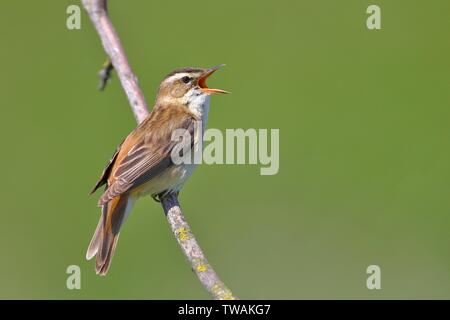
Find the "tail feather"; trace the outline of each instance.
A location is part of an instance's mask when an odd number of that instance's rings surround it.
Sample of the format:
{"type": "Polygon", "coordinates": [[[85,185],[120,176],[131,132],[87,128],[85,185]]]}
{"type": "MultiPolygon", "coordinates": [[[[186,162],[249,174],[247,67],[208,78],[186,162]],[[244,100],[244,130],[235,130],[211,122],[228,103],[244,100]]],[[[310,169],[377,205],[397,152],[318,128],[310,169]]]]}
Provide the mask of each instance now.
{"type": "Polygon", "coordinates": [[[107,204],[102,205],[102,214],[100,218],[97,226],[93,236],[88,247],[86,254],[86,258],[87,260],[91,260],[97,253],[101,243],[102,239],[102,233],[103,229],[104,219],[107,215],[107,204]]]}
{"type": "Polygon", "coordinates": [[[122,195],[112,199],[109,203],[102,205],[102,216],[101,216],[95,232],[89,245],[86,255],[88,260],[96,256],[96,273],[100,275],[106,275],[110,266],[118,240],[120,228],[126,218],[131,207],[132,202],[127,195],[122,195]]]}
{"type": "Polygon", "coordinates": [[[119,234],[114,235],[108,234],[107,238],[103,242],[102,249],[99,255],[97,255],[96,264],[96,273],[99,275],[106,275],[109,269],[119,237],[119,234]]]}
{"type": "Polygon", "coordinates": [[[103,219],[100,219],[93,236],[88,247],[86,254],[86,260],[90,260],[97,254],[99,245],[101,240],[102,220],[103,219]]]}

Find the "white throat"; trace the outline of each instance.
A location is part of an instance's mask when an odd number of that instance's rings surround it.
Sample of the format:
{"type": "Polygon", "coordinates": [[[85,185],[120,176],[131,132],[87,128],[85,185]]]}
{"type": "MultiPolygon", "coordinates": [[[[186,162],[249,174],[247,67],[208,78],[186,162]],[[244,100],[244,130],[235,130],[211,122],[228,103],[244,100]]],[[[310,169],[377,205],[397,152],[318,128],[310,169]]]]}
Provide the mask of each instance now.
{"type": "Polygon", "coordinates": [[[208,115],[210,103],[210,95],[202,92],[198,90],[192,89],[186,94],[184,98],[184,102],[188,107],[190,111],[200,118],[202,122],[203,130],[205,129],[206,123],[208,119],[208,115]]]}

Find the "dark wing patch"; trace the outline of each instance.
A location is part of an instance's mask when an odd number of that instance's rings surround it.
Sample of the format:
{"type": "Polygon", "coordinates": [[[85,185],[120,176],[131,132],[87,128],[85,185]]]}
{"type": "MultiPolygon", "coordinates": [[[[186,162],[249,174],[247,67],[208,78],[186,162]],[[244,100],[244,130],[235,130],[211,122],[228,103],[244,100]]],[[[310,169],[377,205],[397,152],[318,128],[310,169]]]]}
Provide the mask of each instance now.
{"type": "Polygon", "coordinates": [[[116,160],[120,150],[122,144],[120,144],[113,156],[107,165],[104,169],[99,179],[96,184],[90,192],[90,194],[93,194],[96,190],[102,186],[102,185],[107,184],[108,178],[111,172],[113,166],[116,160]]]}

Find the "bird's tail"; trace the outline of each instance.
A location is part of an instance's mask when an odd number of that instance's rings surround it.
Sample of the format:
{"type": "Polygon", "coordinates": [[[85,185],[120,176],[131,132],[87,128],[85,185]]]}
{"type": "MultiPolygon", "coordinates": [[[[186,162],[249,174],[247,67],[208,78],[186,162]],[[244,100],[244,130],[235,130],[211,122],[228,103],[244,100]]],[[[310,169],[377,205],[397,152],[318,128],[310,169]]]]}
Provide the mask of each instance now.
{"type": "Polygon", "coordinates": [[[128,195],[122,195],[114,198],[110,201],[102,206],[102,214],[94,234],[87,250],[86,257],[89,260],[95,256],[96,256],[96,273],[100,275],[106,275],[110,266],[118,240],[120,228],[128,214],[133,202],[128,195]]]}

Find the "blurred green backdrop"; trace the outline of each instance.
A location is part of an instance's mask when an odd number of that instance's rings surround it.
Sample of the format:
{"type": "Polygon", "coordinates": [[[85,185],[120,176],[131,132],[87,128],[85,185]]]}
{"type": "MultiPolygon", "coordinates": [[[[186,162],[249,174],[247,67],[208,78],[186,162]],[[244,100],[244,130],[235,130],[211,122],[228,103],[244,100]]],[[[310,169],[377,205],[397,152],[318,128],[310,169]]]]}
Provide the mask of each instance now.
{"type": "MultiPolygon", "coordinates": [[[[181,200],[186,216],[209,259],[223,279],[240,298],[310,298],[450,298],[450,195],[449,56],[450,4],[449,0],[417,1],[287,1],[110,1],[110,13],[150,105],[160,80],[175,67],[227,64],[209,83],[233,92],[228,96],[213,96],[209,128],[280,128],[280,170],[277,176],[260,176],[258,165],[201,165],[182,191],[181,200]],[[366,7],[375,2],[382,9],[382,31],[371,31],[366,28],[366,7]],[[382,290],[366,289],[366,267],[374,263],[382,267],[382,290]]],[[[2,169],[0,224],[0,298],[125,298],[148,299],[178,298],[199,299],[208,297],[180,253],[159,205],[149,198],[139,201],[123,229],[112,267],[107,277],[96,277],[93,262],[86,262],[83,256],[98,219],[97,196],[87,195],[120,140],[136,125],[116,75],[105,92],[98,92],[96,73],[105,59],[98,37],[83,10],[81,30],[66,30],[66,7],[79,1],[37,1],[4,1],[0,4],[1,66],[0,88],[2,155],[0,162],[2,169]],[[82,269],[81,290],[66,290],[66,268],[73,263],[82,269]]]]}

